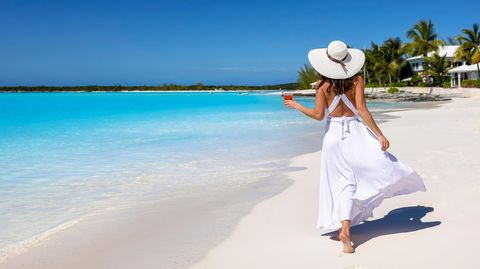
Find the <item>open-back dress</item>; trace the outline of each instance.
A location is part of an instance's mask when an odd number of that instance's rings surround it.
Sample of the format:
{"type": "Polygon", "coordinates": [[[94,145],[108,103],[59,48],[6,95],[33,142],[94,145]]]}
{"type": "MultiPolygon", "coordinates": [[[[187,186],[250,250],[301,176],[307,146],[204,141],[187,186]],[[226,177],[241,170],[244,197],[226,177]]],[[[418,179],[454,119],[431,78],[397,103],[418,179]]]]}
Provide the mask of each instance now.
{"type": "Polygon", "coordinates": [[[399,195],[412,193],[418,191],[427,191],[420,176],[411,168],[404,164],[388,151],[382,151],[379,141],[375,134],[361,121],[357,110],[345,94],[336,95],[328,109],[328,115],[326,119],[325,132],[321,154],[319,194],[319,210],[316,228],[334,229],[341,228],[341,220],[351,220],[351,226],[357,225],[366,219],[373,216],[373,209],[380,205],[383,199],[399,195]],[[348,116],[334,117],[330,115],[334,110],[341,100],[353,112],[355,116],[348,116]]]}

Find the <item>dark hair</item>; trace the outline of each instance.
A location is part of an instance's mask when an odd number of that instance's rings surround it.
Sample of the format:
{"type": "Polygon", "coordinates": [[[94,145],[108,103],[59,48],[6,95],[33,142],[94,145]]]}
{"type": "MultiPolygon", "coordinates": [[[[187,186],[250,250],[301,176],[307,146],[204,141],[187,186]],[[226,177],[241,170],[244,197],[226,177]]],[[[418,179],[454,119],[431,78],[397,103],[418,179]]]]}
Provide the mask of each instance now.
{"type": "Polygon", "coordinates": [[[355,80],[354,82],[356,76],[352,76],[352,77],[345,79],[332,79],[327,77],[323,77],[318,87],[319,89],[327,80],[330,84],[327,90],[328,93],[330,93],[332,89],[335,93],[337,95],[343,94],[349,90],[352,90],[355,84],[355,80]]]}

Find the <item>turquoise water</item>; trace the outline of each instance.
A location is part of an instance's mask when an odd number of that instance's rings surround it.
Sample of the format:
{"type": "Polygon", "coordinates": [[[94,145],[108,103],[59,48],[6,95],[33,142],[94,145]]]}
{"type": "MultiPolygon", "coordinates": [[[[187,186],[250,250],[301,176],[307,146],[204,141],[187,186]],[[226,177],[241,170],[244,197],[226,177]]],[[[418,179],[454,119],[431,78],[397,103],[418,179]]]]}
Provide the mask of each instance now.
{"type": "MultiPolygon", "coordinates": [[[[156,201],[200,191],[227,188],[283,173],[291,156],[320,150],[324,123],[313,120],[296,111],[286,109],[280,96],[258,93],[243,94],[226,92],[213,94],[205,93],[10,93],[0,94],[0,217],[0,257],[6,254],[9,247],[64,224],[105,208],[127,207],[138,202],[156,201]]],[[[370,103],[369,107],[375,109],[388,108],[399,104],[370,103]]],[[[313,106],[312,99],[298,98],[304,105],[313,106]]]]}

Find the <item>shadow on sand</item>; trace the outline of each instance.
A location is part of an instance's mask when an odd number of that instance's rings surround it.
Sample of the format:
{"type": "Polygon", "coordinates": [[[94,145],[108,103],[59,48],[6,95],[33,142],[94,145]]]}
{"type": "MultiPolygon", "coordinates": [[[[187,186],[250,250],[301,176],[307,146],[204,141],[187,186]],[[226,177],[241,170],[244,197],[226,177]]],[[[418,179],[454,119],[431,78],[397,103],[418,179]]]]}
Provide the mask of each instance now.
{"type": "MultiPolygon", "coordinates": [[[[371,221],[365,221],[357,226],[352,226],[350,231],[351,235],[351,238],[355,248],[372,239],[384,235],[411,232],[436,226],[441,224],[441,221],[423,222],[420,220],[428,213],[434,210],[432,207],[418,206],[413,206],[409,207],[405,207],[394,209],[382,218],[371,221]]],[[[324,236],[332,236],[337,234],[337,231],[332,231],[321,235],[324,236]]]]}

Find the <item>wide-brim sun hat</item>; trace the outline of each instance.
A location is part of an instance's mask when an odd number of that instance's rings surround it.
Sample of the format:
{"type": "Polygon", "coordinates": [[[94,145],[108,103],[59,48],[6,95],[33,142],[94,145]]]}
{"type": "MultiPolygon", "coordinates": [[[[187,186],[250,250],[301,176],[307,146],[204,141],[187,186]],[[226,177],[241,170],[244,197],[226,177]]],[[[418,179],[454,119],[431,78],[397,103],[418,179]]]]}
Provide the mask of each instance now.
{"type": "Polygon", "coordinates": [[[331,41],[327,48],[312,49],[308,54],[308,58],[313,68],[323,76],[333,79],[345,79],[353,76],[359,72],[365,63],[365,55],[363,51],[355,48],[347,48],[347,45],[343,42],[339,40],[331,41]]]}

